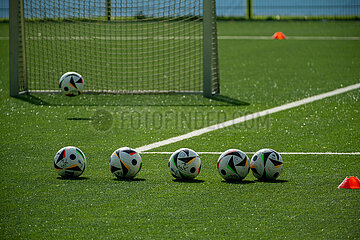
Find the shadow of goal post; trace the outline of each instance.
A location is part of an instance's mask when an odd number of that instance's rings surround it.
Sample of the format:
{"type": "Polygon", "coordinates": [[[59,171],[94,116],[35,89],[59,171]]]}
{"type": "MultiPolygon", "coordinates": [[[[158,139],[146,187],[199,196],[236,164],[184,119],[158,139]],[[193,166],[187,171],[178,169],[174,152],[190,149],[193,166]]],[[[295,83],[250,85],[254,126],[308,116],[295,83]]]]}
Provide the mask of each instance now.
{"type": "MultiPolygon", "coordinates": [[[[10,41],[9,45],[10,55],[9,63],[10,67],[10,96],[15,97],[33,90],[28,88],[27,76],[26,45],[24,9],[24,0],[13,0],[9,2],[9,16],[10,24],[9,31],[10,41]]],[[[220,94],[218,58],[217,39],[216,16],[216,0],[196,0],[202,3],[203,8],[202,17],[203,26],[202,47],[202,59],[203,63],[202,74],[203,80],[202,93],[204,97],[211,97],[216,94],[220,94]]],[[[112,20],[112,12],[111,8],[112,4],[112,0],[105,0],[105,16],[108,21],[112,20]]]]}

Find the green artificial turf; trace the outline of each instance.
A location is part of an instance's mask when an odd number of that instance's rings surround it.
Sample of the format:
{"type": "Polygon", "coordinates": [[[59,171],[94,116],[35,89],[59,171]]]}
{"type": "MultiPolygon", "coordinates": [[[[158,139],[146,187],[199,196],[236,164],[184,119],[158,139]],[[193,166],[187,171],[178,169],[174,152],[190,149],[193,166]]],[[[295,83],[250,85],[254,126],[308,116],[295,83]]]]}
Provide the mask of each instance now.
{"type": "MultiPolygon", "coordinates": [[[[1,190],[4,198],[3,204],[8,207],[2,213],[1,223],[3,238],[61,238],[72,239],[157,238],[203,239],[210,238],[217,239],[226,237],[231,239],[248,238],[270,238],[281,239],[290,237],[295,238],[356,238],[359,233],[357,226],[359,211],[359,199],[357,190],[340,190],[336,188],[340,179],[349,174],[348,169],[357,167],[359,158],[348,156],[342,156],[330,160],[325,156],[290,156],[285,159],[285,169],[278,182],[257,182],[251,174],[241,183],[227,183],[222,180],[216,169],[217,155],[202,155],[202,169],[196,181],[188,182],[173,181],[167,167],[168,155],[143,155],[144,164],[143,169],[133,181],[120,181],[115,179],[108,170],[107,161],[96,161],[93,154],[88,155],[88,168],[80,180],[64,180],[57,178],[45,153],[26,158],[15,167],[8,163],[2,165],[8,169],[2,176],[1,190]],[[26,176],[19,178],[19,168],[26,176]],[[38,169],[31,172],[26,169],[38,169]]],[[[96,151],[100,156],[101,150],[94,147],[91,152],[96,151]]]]}
{"type": "MultiPolygon", "coordinates": [[[[120,147],[127,146],[135,148],[224,121],[360,82],[359,41],[261,40],[219,40],[221,95],[211,100],[195,95],[83,95],[72,98],[54,94],[38,94],[16,98],[9,98],[8,41],[0,40],[0,162],[0,207],[0,239],[7,239],[197,239],[347,239],[359,239],[360,190],[336,189],[346,176],[360,175],[360,155],[283,155],[284,171],[276,182],[257,182],[250,172],[243,182],[229,183],[223,181],[216,169],[217,154],[201,154],[202,168],[197,180],[188,182],[174,181],[167,168],[168,154],[142,154],[143,168],[133,181],[119,181],[109,172],[108,163],[111,152],[120,147]],[[70,144],[79,147],[87,156],[87,168],[79,180],[64,180],[58,177],[53,167],[53,158],[59,149],[70,144]]],[[[359,152],[360,140],[359,89],[350,92],[270,115],[152,150],[172,152],[181,147],[188,147],[200,152],[220,152],[233,147],[252,152],[267,146],[282,152],[359,152]]],[[[270,35],[281,26],[285,34],[315,36],[359,36],[358,22],[219,22],[219,35],[249,35],[251,30],[258,36],[270,35]]],[[[1,23],[0,36],[8,36],[8,24],[1,23]]]]}

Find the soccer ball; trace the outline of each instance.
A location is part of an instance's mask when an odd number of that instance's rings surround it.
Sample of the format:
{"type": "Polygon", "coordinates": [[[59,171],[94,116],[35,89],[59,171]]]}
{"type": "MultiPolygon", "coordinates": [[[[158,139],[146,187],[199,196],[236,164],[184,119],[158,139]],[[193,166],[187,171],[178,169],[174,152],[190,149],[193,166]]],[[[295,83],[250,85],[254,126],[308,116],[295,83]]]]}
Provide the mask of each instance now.
{"type": "Polygon", "coordinates": [[[172,176],[178,179],[194,179],[199,174],[201,167],[201,162],[200,158],[196,152],[190,149],[186,148],[181,148],[174,152],[171,156],[169,160],[168,165],[170,172],[172,176]]]}
{"type": "Polygon", "coordinates": [[[221,176],[222,177],[226,180],[241,180],[245,178],[249,172],[250,170],[250,163],[249,159],[245,153],[239,150],[235,149],[229,149],[221,154],[218,160],[217,165],[218,171],[221,176]]]}
{"type": "Polygon", "coordinates": [[[282,158],[279,153],[278,154],[275,150],[269,149],[261,149],[255,153],[251,159],[250,166],[254,176],[260,180],[275,180],[281,174],[283,167],[283,162],[282,158]]]}
{"type": "Polygon", "coordinates": [[[138,152],[135,151],[135,150],[128,147],[124,147],[118,149],[112,153],[109,164],[110,166],[110,170],[116,177],[120,179],[123,178],[133,178],[138,174],[141,169],[142,165],[142,161],[141,157],[138,152]]]}
{"type": "Polygon", "coordinates": [[[84,91],[84,87],[85,83],[83,77],[79,74],[75,72],[67,72],[61,76],[59,83],[59,87],[66,96],[75,96],[79,95],[84,91]]]}
{"type": "Polygon", "coordinates": [[[54,160],[54,166],[56,171],[60,176],[65,178],[67,177],[71,178],[72,177],[78,177],[84,172],[86,163],[86,159],[84,153],[78,148],[72,146],[68,146],[61,149],[56,153],[54,160]]]}

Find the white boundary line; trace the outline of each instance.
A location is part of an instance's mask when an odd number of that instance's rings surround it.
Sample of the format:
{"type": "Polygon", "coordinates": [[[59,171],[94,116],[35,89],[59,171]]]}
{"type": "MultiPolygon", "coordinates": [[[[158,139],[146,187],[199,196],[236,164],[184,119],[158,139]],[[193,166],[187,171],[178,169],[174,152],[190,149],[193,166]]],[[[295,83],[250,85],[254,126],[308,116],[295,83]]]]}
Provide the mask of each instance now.
{"type": "MultiPolygon", "coordinates": [[[[289,36],[285,38],[288,40],[360,40],[360,37],[350,37],[332,36],[289,36]]],[[[223,40],[272,40],[274,39],[270,36],[218,36],[218,39],[223,40]]]]}
{"type": "Polygon", "coordinates": [[[276,107],[268,109],[241,117],[203,128],[178,136],[146,145],[136,148],[136,151],[142,152],[177,142],[197,136],[213,131],[227,127],[235,124],[242,123],[246,121],[254,119],[275,113],[285,110],[293,108],[326,98],[344,93],[353,90],[360,88],[360,83],[341,88],[325,93],[306,98],[293,102],[276,107]]]}
{"type": "MultiPolygon", "coordinates": [[[[200,36],[196,36],[192,37],[188,36],[176,36],[170,37],[166,36],[144,37],[129,37],[123,36],[113,37],[93,36],[87,37],[89,36],[74,36],[70,37],[56,36],[39,36],[35,37],[29,37],[28,40],[88,40],[106,40],[125,41],[144,40],[148,39],[153,40],[200,40],[203,38],[200,36]]],[[[331,36],[289,36],[285,39],[290,40],[346,40],[344,41],[353,40],[360,40],[360,37],[353,37],[331,36]]],[[[218,40],[273,40],[272,36],[218,36],[218,40]]],[[[0,37],[0,40],[9,40],[9,37],[0,37]]]]}
{"type": "MultiPolygon", "coordinates": [[[[282,155],[360,155],[360,152],[278,152],[282,155]]],[[[174,152],[143,152],[140,154],[159,154],[170,155],[174,152]]],[[[198,152],[196,153],[200,154],[219,155],[223,153],[221,152],[198,152]]],[[[247,154],[255,154],[255,152],[244,152],[247,154]]]]}

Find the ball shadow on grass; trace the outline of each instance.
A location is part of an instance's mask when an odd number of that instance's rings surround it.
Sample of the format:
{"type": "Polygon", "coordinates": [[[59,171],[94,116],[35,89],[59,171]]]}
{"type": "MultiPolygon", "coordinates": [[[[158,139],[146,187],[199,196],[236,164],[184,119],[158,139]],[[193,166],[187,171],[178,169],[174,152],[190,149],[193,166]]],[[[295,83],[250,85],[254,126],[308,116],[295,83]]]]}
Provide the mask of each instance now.
{"type": "Polygon", "coordinates": [[[91,178],[85,177],[63,177],[59,176],[59,177],[56,178],[60,180],[65,180],[78,181],[87,180],[91,178]]]}
{"type": "Polygon", "coordinates": [[[288,180],[284,180],[280,179],[276,180],[277,179],[273,180],[268,180],[264,179],[266,180],[261,180],[258,179],[254,181],[256,182],[271,183],[284,183],[288,182],[288,180]]]}
{"type": "Polygon", "coordinates": [[[205,182],[204,180],[196,179],[173,179],[173,182],[186,183],[201,183],[205,182]]]}
{"type": "Polygon", "coordinates": [[[125,182],[137,182],[146,181],[146,179],[142,178],[113,178],[114,181],[125,182]]]}
{"type": "Polygon", "coordinates": [[[221,182],[229,184],[250,184],[255,183],[255,181],[245,180],[224,180],[221,182]]]}

